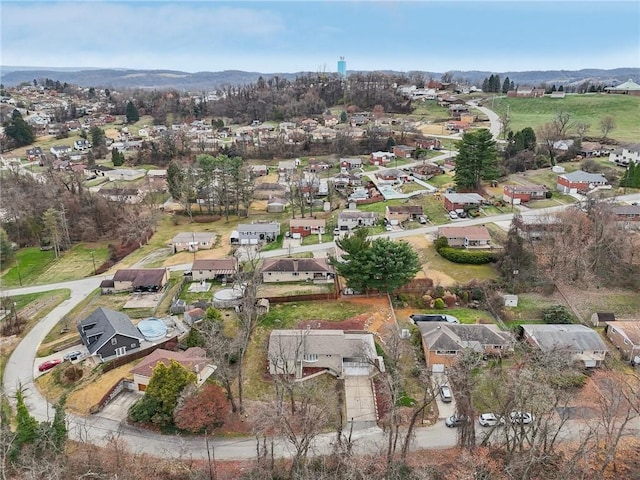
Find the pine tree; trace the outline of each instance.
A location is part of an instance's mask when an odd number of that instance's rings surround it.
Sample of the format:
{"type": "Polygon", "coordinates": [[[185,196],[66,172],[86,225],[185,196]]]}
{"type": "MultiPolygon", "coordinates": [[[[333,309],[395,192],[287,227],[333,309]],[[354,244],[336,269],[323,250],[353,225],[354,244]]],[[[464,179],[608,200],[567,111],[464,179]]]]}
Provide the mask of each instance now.
{"type": "Polygon", "coordinates": [[[498,166],[498,153],[496,147],[496,143],[488,129],[481,129],[471,132],[465,133],[458,146],[459,150],[459,154],[456,158],[456,166],[454,180],[459,190],[464,191],[477,191],[480,187],[481,181],[484,180],[490,181],[499,178],[501,171],[498,166]]]}
{"type": "Polygon", "coordinates": [[[509,77],[506,77],[503,84],[502,88],[502,92],[503,94],[507,94],[509,90],[510,84],[510,82],[509,77]]]}
{"type": "Polygon", "coordinates": [[[139,119],[139,113],[136,107],[132,101],[127,102],[126,111],[126,122],[129,124],[137,122],[139,119]]]}
{"type": "Polygon", "coordinates": [[[15,437],[10,454],[10,458],[14,461],[16,460],[20,452],[25,444],[31,444],[35,442],[37,438],[38,424],[37,420],[29,414],[28,410],[24,402],[24,398],[22,390],[19,389],[16,393],[16,426],[15,437]]]}

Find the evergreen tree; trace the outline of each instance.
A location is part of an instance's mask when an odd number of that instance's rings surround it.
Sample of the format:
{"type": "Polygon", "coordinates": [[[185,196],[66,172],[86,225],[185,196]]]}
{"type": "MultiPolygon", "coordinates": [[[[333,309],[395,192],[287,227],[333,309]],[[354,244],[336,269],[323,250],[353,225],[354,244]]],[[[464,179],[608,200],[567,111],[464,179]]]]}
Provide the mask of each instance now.
{"type": "Polygon", "coordinates": [[[175,200],[179,200],[182,196],[184,180],[185,180],[185,175],[183,169],[180,164],[173,160],[168,166],[167,171],[167,182],[168,190],[171,195],[175,200]]]}
{"type": "Polygon", "coordinates": [[[481,129],[474,131],[465,133],[462,139],[458,144],[459,153],[456,159],[456,164],[454,180],[459,191],[478,191],[482,180],[488,181],[495,180],[501,175],[501,171],[498,166],[498,155],[495,141],[488,129],[481,129]]]}
{"type": "Polygon", "coordinates": [[[100,128],[96,126],[92,126],[89,131],[89,134],[91,138],[92,147],[97,148],[105,145],[106,141],[106,136],[104,131],[100,128]]]}
{"type": "Polygon", "coordinates": [[[51,439],[54,449],[58,454],[64,451],[65,446],[68,434],[66,423],[65,405],[66,403],[66,395],[63,395],[54,407],[55,412],[52,424],[51,425],[51,439]]]}
{"type": "Polygon", "coordinates": [[[510,82],[509,77],[506,77],[502,86],[502,92],[503,94],[507,94],[509,90],[510,84],[510,82]]]}
{"type": "Polygon", "coordinates": [[[5,230],[0,226],[0,264],[4,269],[14,259],[15,255],[15,251],[12,246],[11,242],[5,230]]]}
{"type": "Polygon", "coordinates": [[[15,436],[10,453],[10,458],[14,461],[16,460],[23,446],[27,444],[33,444],[37,438],[38,423],[36,419],[30,415],[24,401],[23,391],[19,389],[16,393],[16,427],[15,436]]]}
{"type": "Polygon", "coordinates": [[[5,133],[6,135],[11,141],[13,148],[20,147],[32,144],[35,140],[35,135],[30,125],[25,122],[19,110],[15,109],[12,114],[12,117],[10,121],[4,123],[5,133]]]}
{"type": "Polygon", "coordinates": [[[131,124],[136,122],[140,119],[138,110],[132,101],[129,101],[126,106],[126,122],[127,124],[131,124]]]}
{"type": "Polygon", "coordinates": [[[114,166],[121,166],[123,165],[125,160],[124,153],[119,152],[115,147],[112,151],[112,162],[114,166]]]}

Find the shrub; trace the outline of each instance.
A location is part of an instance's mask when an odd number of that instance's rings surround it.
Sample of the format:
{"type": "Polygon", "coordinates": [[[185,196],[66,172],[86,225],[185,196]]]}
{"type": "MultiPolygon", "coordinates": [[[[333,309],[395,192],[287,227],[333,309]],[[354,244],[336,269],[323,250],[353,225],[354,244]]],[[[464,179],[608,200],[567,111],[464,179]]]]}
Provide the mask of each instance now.
{"type": "Polygon", "coordinates": [[[219,221],[221,217],[217,215],[197,215],[193,217],[194,222],[199,223],[207,223],[219,221]]]}
{"type": "Polygon", "coordinates": [[[569,324],[573,323],[573,317],[569,311],[562,305],[554,305],[547,308],[543,311],[543,321],[548,324],[569,324]]]}
{"type": "Polygon", "coordinates": [[[445,309],[446,307],[444,300],[441,298],[437,298],[434,303],[434,308],[437,309],[442,310],[440,309],[445,309]]]}
{"type": "Polygon", "coordinates": [[[83,374],[83,369],[76,366],[70,366],[65,370],[63,375],[65,380],[69,383],[75,382],[76,381],[82,378],[83,374]]]}
{"type": "Polygon", "coordinates": [[[456,295],[453,294],[449,292],[446,292],[443,298],[444,303],[445,303],[448,308],[452,308],[455,306],[457,299],[456,295]]]}
{"type": "Polygon", "coordinates": [[[452,262],[462,264],[470,264],[479,265],[494,262],[498,259],[496,253],[485,251],[471,251],[449,247],[443,247],[438,250],[438,253],[443,257],[452,262]]]}

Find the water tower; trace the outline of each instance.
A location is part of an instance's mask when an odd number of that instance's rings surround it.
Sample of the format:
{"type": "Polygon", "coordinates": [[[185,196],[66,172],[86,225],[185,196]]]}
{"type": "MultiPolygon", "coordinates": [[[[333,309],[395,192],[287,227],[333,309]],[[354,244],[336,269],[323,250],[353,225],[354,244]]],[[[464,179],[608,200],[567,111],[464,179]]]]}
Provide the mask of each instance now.
{"type": "Polygon", "coordinates": [[[347,74],[346,62],[345,57],[342,56],[337,63],[337,71],[339,75],[343,78],[346,78],[347,74]]]}

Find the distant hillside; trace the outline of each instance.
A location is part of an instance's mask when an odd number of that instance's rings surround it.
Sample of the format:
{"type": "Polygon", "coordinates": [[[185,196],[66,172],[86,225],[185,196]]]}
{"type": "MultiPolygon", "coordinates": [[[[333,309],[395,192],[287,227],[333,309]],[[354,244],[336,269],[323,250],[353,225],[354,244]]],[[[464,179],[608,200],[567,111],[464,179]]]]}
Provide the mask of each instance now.
{"type": "MultiPolygon", "coordinates": [[[[214,89],[225,84],[238,85],[253,83],[261,76],[266,79],[276,76],[292,80],[305,72],[289,73],[265,73],[230,70],[218,72],[202,72],[192,73],[169,70],[88,69],[70,71],[73,69],[33,69],[37,67],[13,67],[0,67],[0,82],[6,86],[14,86],[24,82],[31,82],[35,79],[48,78],[84,87],[136,88],[153,89],[173,88],[186,91],[205,91],[214,89]]],[[[597,83],[616,84],[632,79],[640,82],[640,68],[619,68],[610,70],[588,69],[573,71],[556,70],[551,71],[501,72],[479,71],[452,71],[454,80],[462,80],[480,86],[484,78],[497,73],[501,79],[508,77],[517,84],[526,84],[537,85],[542,83],[562,85],[578,84],[588,80],[597,83]]],[[[441,79],[442,73],[422,71],[425,78],[441,79]]],[[[392,72],[398,74],[402,72],[392,72]]]]}

